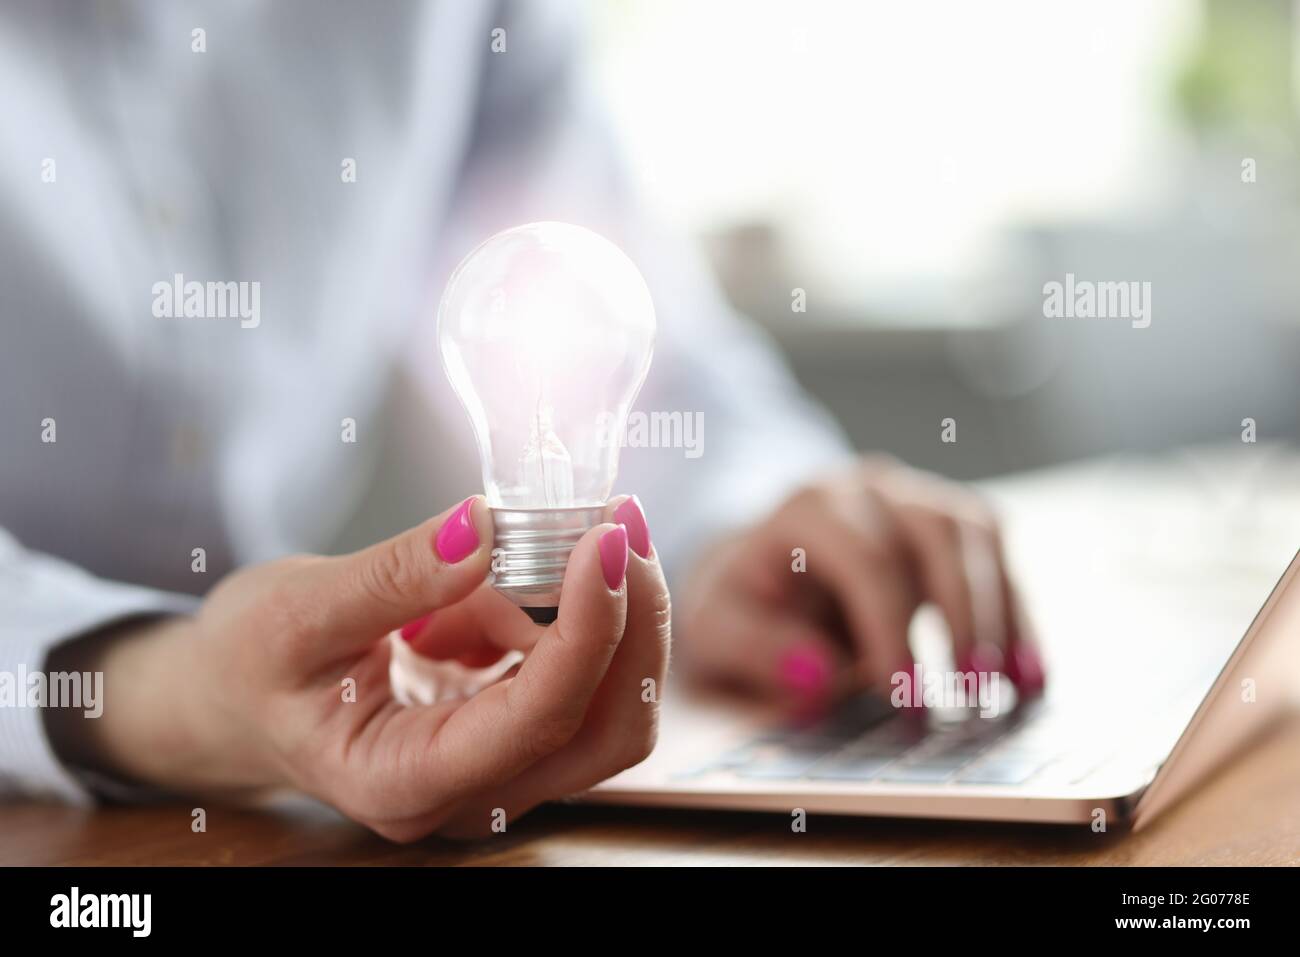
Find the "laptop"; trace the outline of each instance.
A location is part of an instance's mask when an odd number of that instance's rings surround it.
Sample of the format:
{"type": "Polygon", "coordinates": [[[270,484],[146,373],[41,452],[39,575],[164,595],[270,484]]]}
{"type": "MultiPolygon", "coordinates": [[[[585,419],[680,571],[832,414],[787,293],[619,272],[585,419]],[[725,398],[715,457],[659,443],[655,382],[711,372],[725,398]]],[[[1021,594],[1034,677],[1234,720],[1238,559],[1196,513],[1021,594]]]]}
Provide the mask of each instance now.
{"type": "MultiPolygon", "coordinates": [[[[970,706],[903,709],[878,694],[859,694],[822,715],[795,719],[762,706],[669,687],[663,697],[659,746],[647,761],[599,785],[579,800],[622,805],[1038,822],[1128,824],[1139,829],[1295,704],[1300,656],[1300,469],[1292,459],[1280,470],[1243,469],[1227,452],[1194,462],[1185,455],[1159,464],[1110,462],[1046,473],[987,487],[1004,516],[1010,558],[1039,634],[1048,668],[1047,694],[995,710],[970,706]]],[[[910,637],[918,658],[943,671],[946,640],[937,614],[921,614],[910,637]]]]}

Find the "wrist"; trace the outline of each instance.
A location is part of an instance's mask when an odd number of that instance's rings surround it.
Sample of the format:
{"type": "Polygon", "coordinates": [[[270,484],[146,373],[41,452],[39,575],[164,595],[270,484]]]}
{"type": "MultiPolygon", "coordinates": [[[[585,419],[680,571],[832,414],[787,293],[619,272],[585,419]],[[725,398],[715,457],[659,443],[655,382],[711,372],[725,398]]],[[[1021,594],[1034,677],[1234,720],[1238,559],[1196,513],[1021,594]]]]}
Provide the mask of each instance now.
{"type": "Polygon", "coordinates": [[[238,793],[270,784],[269,775],[262,774],[231,745],[229,729],[221,727],[199,665],[193,620],[179,617],[131,622],[62,646],[51,655],[50,669],[101,672],[104,706],[98,719],[85,718],[78,712],[58,716],[47,722],[55,749],[69,764],[125,782],[177,793],[238,793]]]}

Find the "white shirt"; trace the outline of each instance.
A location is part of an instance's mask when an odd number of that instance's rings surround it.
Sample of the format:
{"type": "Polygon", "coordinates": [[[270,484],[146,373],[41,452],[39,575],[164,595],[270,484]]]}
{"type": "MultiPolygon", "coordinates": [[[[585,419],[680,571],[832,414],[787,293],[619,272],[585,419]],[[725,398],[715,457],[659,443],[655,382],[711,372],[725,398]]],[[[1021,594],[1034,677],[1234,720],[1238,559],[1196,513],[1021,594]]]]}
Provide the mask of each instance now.
{"type": "MultiPolygon", "coordinates": [[[[422,493],[400,513],[412,524],[481,488],[476,452],[462,411],[446,384],[433,338],[435,303],[452,265],[483,238],[513,224],[548,219],[584,224],[621,245],[645,273],[660,325],[654,363],[637,410],[690,414],[702,427],[701,456],[656,447],[624,450],[618,489],[641,495],[670,578],[705,536],[754,517],[802,479],[844,455],[841,439],[823,414],[802,398],[760,334],[731,315],[688,251],[649,228],[628,193],[616,150],[584,90],[572,4],[235,2],[220,4],[24,0],[0,12],[0,219],[0,673],[40,669],[52,646],[131,614],[187,610],[227,569],[296,551],[329,549],[371,486],[383,441],[427,450],[431,469],[402,483],[422,493]],[[259,283],[260,321],[157,317],[154,288],[180,274],[185,281],[259,283]],[[355,420],[357,442],[343,442],[344,419],[355,420]],[[201,547],[207,571],[193,570],[201,547]]],[[[77,798],[85,792],[48,749],[38,709],[0,707],[0,786],[77,798]]]]}

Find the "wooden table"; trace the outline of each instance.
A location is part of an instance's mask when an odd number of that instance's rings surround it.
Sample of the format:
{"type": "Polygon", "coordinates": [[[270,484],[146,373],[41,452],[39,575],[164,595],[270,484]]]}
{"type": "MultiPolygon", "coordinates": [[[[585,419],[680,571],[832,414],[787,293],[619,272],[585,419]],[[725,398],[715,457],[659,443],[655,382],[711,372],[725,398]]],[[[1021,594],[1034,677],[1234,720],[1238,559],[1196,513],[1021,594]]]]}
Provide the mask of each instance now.
{"type": "Polygon", "coordinates": [[[1020,864],[1275,865],[1300,863],[1300,719],[1299,715],[1276,728],[1143,832],[1095,834],[1085,827],[810,817],[808,833],[793,834],[784,815],[644,810],[558,805],[538,810],[503,834],[469,845],[431,839],[412,846],[394,846],[316,805],[273,812],[207,807],[207,833],[191,832],[191,804],[86,810],[39,804],[0,805],[0,865],[263,865],[527,865],[1020,864]]]}

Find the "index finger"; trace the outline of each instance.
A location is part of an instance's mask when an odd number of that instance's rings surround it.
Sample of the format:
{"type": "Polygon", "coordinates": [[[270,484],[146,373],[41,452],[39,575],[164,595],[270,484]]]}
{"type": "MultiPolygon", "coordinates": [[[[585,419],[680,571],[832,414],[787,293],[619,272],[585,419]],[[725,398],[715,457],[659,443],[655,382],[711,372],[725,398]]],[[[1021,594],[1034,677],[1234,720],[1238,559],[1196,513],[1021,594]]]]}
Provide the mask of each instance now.
{"type": "MultiPolygon", "coordinates": [[[[819,585],[829,591],[843,614],[857,658],[856,670],[864,684],[888,685],[892,673],[913,668],[907,633],[915,606],[915,590],[907,570],[901,567],[898,552],[889,545],[894,531],[860,527],[815,498],[785,517],[784,540],[806,548],[808,575],[819,585]]],[[[888,521],[882,509],[871,520],[888,521]]]]}
{"type": "Polygon", "coordinates": [[[566,570],[557,621],[547,627],[515,676],[486,688],[459,708],[444,722],[422,753],[420,778],[433,782],[444,795],[464,796],[508,779],[567,743],[576,733],[622,639],[627,616],[627,592],[624,582],[627,545],[626,529],[606,523],[589,530],[574,549],[566,570]]]}

